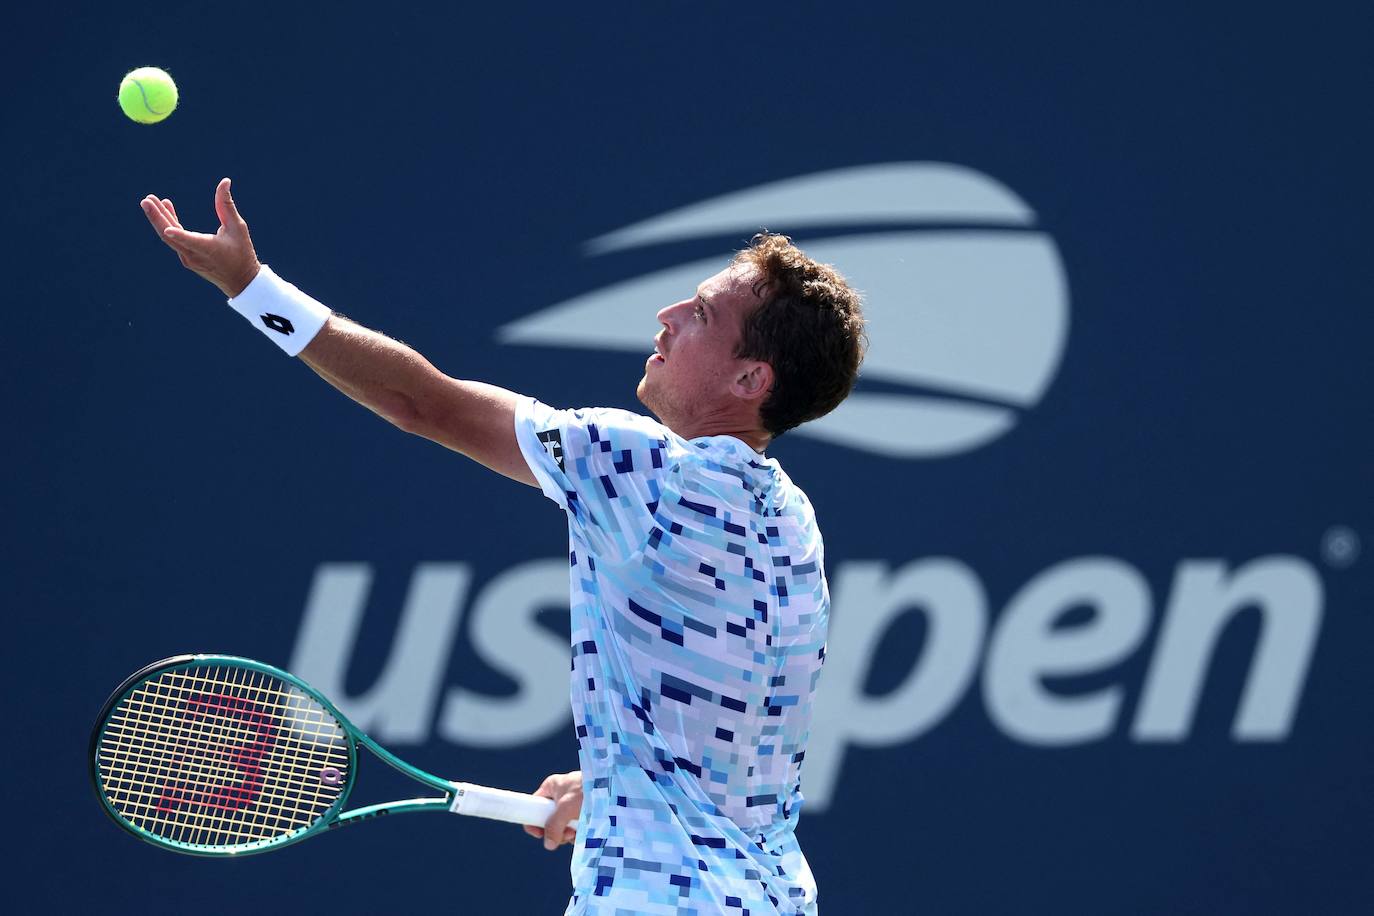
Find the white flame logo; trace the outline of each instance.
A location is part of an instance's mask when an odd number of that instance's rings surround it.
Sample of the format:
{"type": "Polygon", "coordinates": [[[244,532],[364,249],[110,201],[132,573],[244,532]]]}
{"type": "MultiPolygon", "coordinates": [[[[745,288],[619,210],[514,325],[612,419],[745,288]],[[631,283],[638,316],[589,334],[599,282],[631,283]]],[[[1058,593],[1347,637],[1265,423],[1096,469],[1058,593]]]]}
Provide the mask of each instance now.
{"type": "MultiPolygon", "coordinates": [[[[792,433],[892,457],[921,458],[955,454],[984,445],[1014,427],[1019,413],[1038,404],[1061,362],[1068,331],[1068,287],[1054,239],[1035,228],[1035,213],[1007,188],[984,174],[954,164],[907,162],[848,168],[778,181],[681,208],[592,239],[584,246],[589,257],[666,242],[722,236],[746,237],[761,227],[790,234],[813,258],[835,265],[864,295],[871,344],[858,389],[835,412],[792,433]]],[[[720,268],[730,254],[695,261],[629,279],[563,302],[497,329],[501,342],[641,353],[655,329],[653,314],[720,268]]]]}

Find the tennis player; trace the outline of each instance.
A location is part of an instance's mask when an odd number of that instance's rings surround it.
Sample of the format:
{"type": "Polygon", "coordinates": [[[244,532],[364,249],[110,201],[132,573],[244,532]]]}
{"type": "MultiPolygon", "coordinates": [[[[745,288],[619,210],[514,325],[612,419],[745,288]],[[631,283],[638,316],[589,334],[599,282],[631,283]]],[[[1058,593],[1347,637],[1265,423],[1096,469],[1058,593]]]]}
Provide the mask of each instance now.
{"type": "Polygon", "coordinates": [[[451,448],[510,478],[539,488],[565,511],[570,533],[572,700],[581,771],[550,776],[537,791],[558,803],[544,829],[527,828],[550,848],[573,841],[571,914],[816,913],[816,886],[794,834],[802,801],[799,778],[826,638],[829,604],[820,534],[808,498],[763,451],[782,432],[829,412],[845,398],[855,381],[865,342],[859,299],[835,270],[810,260],[783,236],[762,234],[719,272],[656,314],[660,326],[636,394],[656,419],[617,409],[557,409],[495,386],[446,376],[411,348],[335,314],[260,264],[225,178],[214,192],[220,226],[215,236],[186,231],[170,200],[149,196],[141,202],[148,220],[186,266],[218,287],[235,310],[336,388],[400,428],[451,448]]]}

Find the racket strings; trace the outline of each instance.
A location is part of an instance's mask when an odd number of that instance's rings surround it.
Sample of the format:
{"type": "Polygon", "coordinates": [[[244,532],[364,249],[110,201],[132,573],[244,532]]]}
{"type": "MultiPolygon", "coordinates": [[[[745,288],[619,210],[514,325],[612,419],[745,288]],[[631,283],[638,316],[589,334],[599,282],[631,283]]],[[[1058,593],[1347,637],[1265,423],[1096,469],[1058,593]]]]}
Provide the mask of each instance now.
{"type": "MultiPolygon", "coordinates": [[[[263,700],[282,705],[281,691],[264,692],[261,674],[251,683],[244,672],[234,677],[189,681],[183,676],[131,698],[139,719],[156,728],[152,752],[171,756],[161,762],[161,791],[135,793],[144,819],[171,831],[171,838],[194,843],[214,842],[204,835],[216,819],[239,843],[262,837],[264,827],[290,827],[311,821],[310,805],[291,793],[304,791],[317,798],[324,793],[317,779],[312,786],[294,778],[285,793],[264,778],[263,768],[275,762],[279,772],[299,774],[301,766],[282,769],[283,755],[277,750],[273,708],[260,709],[263,700]],[[198,692],[185,697],[180,716],[154,715],[151,711],[165,706],[169,685],[186,689],[210,686],[222,692],[211,696],[198,692]],[[273,824],[269,816],[275,813],[283,823],[273,824]],[[252,804],[264,795],[263,804],[252,804]]],[[[326,714],[316,706],[309,717],[315,733],[326,714]]],[[[286,700],[300,706],[299,700],[287,693],[286,700]]],[[[334,737],[338,732],[332,727],[326,737],[334,737]]]]}
{"type": "MultiPolygon", "coordinates": [[[[203,767],[210,779],[221,783],[208,791],[195,780],[170,780],[158,801],[158,811],[164,813],[189,806],[192,822],[204,822],[204,809],[229,813],[232,818],[243,821],[235,812],[243,811],[262,794],[279,808],[290,808],[289,826],[299,821],[310,822],[309,813],[290,795],[277,792],[263,778],[263,766],[270,760],[281,762],[281,754],[275,751],[276,727],[269,711],[261,711],[259,704],[265,699],[281,702],[279,697],[264,697],[261,688],[262,675],[258,675],[253,691],[231,690],[227,702],[222,697],[208,703],[203,694],[191,695],[186,704],[191,720],[199,725],[208,724],[212,740],[233,742],[228,752],[204,753],[205,728],[197,727],[191,763],[192,776],[197,774],[196,766],[203,767]],[[208,707],[221,717],[199,716],[208,707]],[[238,699],[243,696],[253,697],[250,705],[238,699]],[[235,723],[245,723],[252,728],[235,727],[235,723]]],[[[279,771],[294,774],[300,771],[299,766],[279,771]]],[[[240,686],[244,676],[240,675],[229,686],[240,686]]],[[[319,721],[323,711],[319,709],[313,718],[319,721]]],[[[180,762],[174,755],[173,764],[180,762]]]]}
{"type": "MultiPolygon", "coordinates": [[[[122,740],[111,750],[124,756],[116,759],[112,774],[115,788],[126,791],[112,793],[116,801],[131,802],[142,810],[133,811],[141,820],[166,829],[172,838],[193,840],[198,838],[190,829],[207,827],[204,812],[183,804],[188,800],[225,811],[233,809],[213,794],[218,789],[222,796],[236,789],[229,766],[232,751],[214,753],[205,740],[207,731],[203,722],[199,723],[194,711],[207,705],[204,693],[185,696],[184,706],[174,716],[160,715],[159,710],[179,708],[167,704],[172,695],[166,682],[155,686],[143,685],[125,702],[125,714],[112,717],[122,740]],[[119,783],[118,776],[128,776],[130,763],[137,774],[150,758],[156,761],[151,781],[132,785],[119,783]],[[198,793],[196,782],[184,779],[188,771],[201,777],[198,793]],[[161,740],[149,742],[146,735],[150,728],[161,740]]],[[[236,786],[240,794],[253,787],[250,781],[236,786]]],[[[233,768],[256,782],[256,769],[245,774],[240,767],[233,768]]],[[[208,733],[228,731],[212,723],[208,733]]],[[[245,696],[245,690],[232,690],[228,696],[245,696]]]]}
{"type": "MultiPolygon", "coordinates": [[[[218,786],[202,802],[226,810],[241,807],[252,795],[263,794],[283,804],[291,804],[295,799],[277,790],[286,788],[299,793],[310,793],[318,787],[318,779],[304,777],[299,768],[283,769],[278,784],[266,784],[258,778],[257,767],[242,767],[242,758],[236,761],[232,752],[228,754],[207,752],[204,741],[167,731],[165,718],[157,713],[161,709],[136,696],[131,698],[129,706],[139,713],[141,723],[162,729],[145,737],[143,749],[165,763],[162,768],[168,780],[156,797],[144,793],[140,801],[146,807],[170,808],[184,802],[188,793],[195,800],[194,788],[183,784],[178,778],[189,760],[190,764],[218,786]]],[[[257,736],[243,729],[222,728],[217,730],[216,739],[237,742],[252,749],[257,736]]],[[[119,744],[112,744],[108,734],[102,746],[127,757],[129,747],[127,733],[119,744]]],[[[328,765],[329,757],[318,750],[312,752],[321,769],[328,765]]],[[[114,720],[114,724],[123,726],[127,720],[122,716],[114,720]]],[[[273,753],[269,758],[281,763],[281,755],[273,753]]]]}
{"type": "Polygon", "coordinates": [[[160,672],[141,683],[122,700],[108,718],[100,738],[99,763],[106,796],[115,811],[133,825],[163,839],[205,848],[238,846],[287,836],[314,823],[333,805],[347,785],[349,760],[348,737],[336,719],[309,695],[262,672],[230,666],[205,666],[160,672]]]}

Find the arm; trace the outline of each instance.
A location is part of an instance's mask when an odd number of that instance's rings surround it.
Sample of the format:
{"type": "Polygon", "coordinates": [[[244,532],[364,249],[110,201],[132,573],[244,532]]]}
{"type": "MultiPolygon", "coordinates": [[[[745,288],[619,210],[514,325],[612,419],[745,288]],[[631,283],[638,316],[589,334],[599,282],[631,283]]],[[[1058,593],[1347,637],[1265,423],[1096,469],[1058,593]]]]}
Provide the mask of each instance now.
{"type": "MultiPolygon", "coordinates": [[[[447,377],[412,348],[337,315],[332,315],[299,355],[315,372],[340,391],[398,427],[459,452],[504,475],[532,486],[538,485],[520,451],[514,431],[514,416],[518,395],[499,387],[447,377]]],[[[215,235],[187,232],[181,225],[171,201],[150,196],[142,200],[143,211],[164,242],[176,251],[183,265],[218,287],[230,299],[237,297],[259,276],[260,267],[247,228],[230,195],[230,181],[223,178],[215,192],[215,205],[221,224],[215,235]]]]}
{"type": "Polygon", "coordinates": [[[401,343],[335,314],[299,356],[323,379],[354,400],[400,428],[461,453],[506,476],[534,487],[538,485],[516,441],[514,419],[518,395],[489,384],[452,378],[439,371],[419,353],[401,343]]]}

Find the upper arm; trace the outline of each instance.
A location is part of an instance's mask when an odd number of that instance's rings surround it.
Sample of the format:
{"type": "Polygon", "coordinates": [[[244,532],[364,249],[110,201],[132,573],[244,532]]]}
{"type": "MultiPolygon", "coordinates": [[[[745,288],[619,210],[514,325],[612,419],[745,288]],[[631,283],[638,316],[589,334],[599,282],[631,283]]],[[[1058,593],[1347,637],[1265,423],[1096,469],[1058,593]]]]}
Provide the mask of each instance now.
{"type": "Polygon", "coordinates": [[[416,405],[415,419],[406,426],[407,430],[460,453],[503,475],[531,486],[539,486],[521,451],[515,429],[516,406],[521,396],[503,388],[485,383],[452,378],[436,371],[431,388],[416,405]]]}

